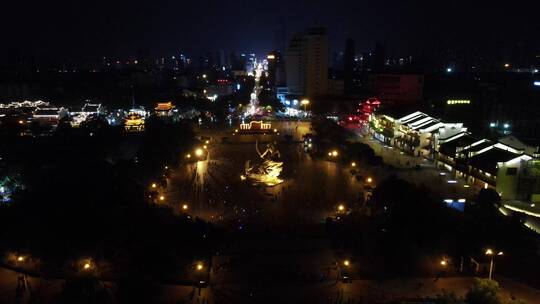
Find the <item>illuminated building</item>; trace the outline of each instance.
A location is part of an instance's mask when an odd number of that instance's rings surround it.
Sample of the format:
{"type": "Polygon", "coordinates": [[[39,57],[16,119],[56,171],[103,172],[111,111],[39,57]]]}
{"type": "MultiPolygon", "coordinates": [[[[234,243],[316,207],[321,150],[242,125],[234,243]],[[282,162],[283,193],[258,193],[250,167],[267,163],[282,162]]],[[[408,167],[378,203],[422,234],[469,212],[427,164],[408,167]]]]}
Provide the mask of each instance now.
{"type": "Polygon", "coordinates": [[[173,111],[174,107],[172,104],[172,102],[168,102],[164,103],[158,103],[154,110],[155,110],[156,115],[159,117],[168,117],[172,116],[173,111]]]}
{"type": "Polygon", "coordinates": [[[68,115],[64,108],[37,108],[33,113],[32,120],[43,126],[47,125],[52,126],[56,126],[62,116],[68,115]]]}
{"type": "Polygon", "coordinates": [[[103,109],[101,105],[102,104],[97,104],[85,103],[81,110],[81,112],[70,112],[70,115],[72,119],[70,124],[74,127],[78,127],[81,123],[85,121],[91,116],[99,115],[103,113],[103,109]]]}
{"type": "Polygon", "coordinates": [[[145,121],[144,117],[137,113],[130,113],[125,117],[124,127],[126,131],[136,131],[136,132],[145,130],[144,129],[145,121]]]}
{"type": "Polygon", "coordinates": [[[328,39],[325,28],[310,28],[304,33],[298,34],[291,40],[287,50],[285,60],[287,84],[289,94],[308,97],[321,96],[326,96],[328,92],[328,39]]]}
{"type": "Polygon", "coordinates": [[[248,134],[269,133],[278,133],[278,129],[272,129],[272,125],[270,123],[266,123],[262,121],[252,121],[248,123],[244,123],[240,124],[240,128],[235,130],[235,133],[244,134],[248,134]]]}
{"type": "Polygon", "coordinates": [[[4,104],[0,103],[0,109],[3,108],[11,108],[15,109],[24,108],[30,108],[34,109],[39,107],[44,108],[51,106],[48,102],[44,102],[40,100],[32,102],[33,101],[13,102],[6,104],[4,104]]]}
{"type": "Polygon", "coordinates": [[[285,78],[285,68],[283,60],[281,53],[276,51],[272,51],[267,54],[268,70],[268,81],[270,86],[274,88],[277,86],[282,86],[286,85],[285,78]]]}

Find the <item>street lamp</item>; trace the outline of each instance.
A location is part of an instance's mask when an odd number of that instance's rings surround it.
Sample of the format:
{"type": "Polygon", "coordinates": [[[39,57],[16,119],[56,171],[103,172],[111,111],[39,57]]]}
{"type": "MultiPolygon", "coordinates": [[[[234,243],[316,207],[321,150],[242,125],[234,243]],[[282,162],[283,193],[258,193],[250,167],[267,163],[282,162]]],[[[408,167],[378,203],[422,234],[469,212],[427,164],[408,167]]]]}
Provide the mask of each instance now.
{"type": "Polygon", "coordinates": [[[88,271],[92,269],[93,265],[92,266],[92,261],[88,259],[87,260],[83,260],[82,263],[82,270],[84,271],[88,271]]]}
{"type": "Polygon", "coordinates": [[[304,108],[305,115],[308,115],[306,114],[307,110],[307,107],[310,103],[311,102],[307,99],[303,99],[300,103],[304,108]]]}
{"type": "Polygon", "coordinates": [[[368,177],[366,180],[367,183],[371,183],[373,181],[371,177],[368,177]]]}
{"type": "Polygon", "coordinates": [[[199,148],[195,150],[196,157],[197,156],[199,157],[203,155],[203,150],[199,148]]]}
{"type": "Polygon", "coordinates": [[[182,206],[182,210],[184,210],[184,211],[188,209],[188,205],[187,204],[183,204],[182,206]]]}
{"type": "Polygon", "coordinates": [[[157,186],[157,184],[156,183],[152,183],[151,186],[152,188],[156,188],[157,186]]]}
{"type": "Polygon", "coordinates": [[[350,266],[350,261],[348,260],[344,260],[343,263],[343,265],[347,267],[350,266]]]}
{"type": "Polygon", "coordinates": [[[352,162],[351,165],[352,167],[356,167],[356,163],[354,162],[352,162]]]}
{"type": "Polygon", "coordinates": [[[343,212],[345,210],[345,206],[342,204],[338,205],[338,208],[337,208],[339,212],[343,212]]]}
{"type": "Polygon", "coordinates": [[[495,252],[491,249],[488,248],[485,253],[487,255],[491,257],[490,262],[489,279],[490,281],[492,278],[492,274],[494,261],[494,257],[495,255],[502,256],[504,252],[500,251],[495,254],[495,252]]]}
{"type": "Polygon", "coordinates": [[[165,199],[165,198],[162,194],[159,198],[160,201],[164,201],[165,199]]]}
{"type": "Polygon", "coordinates": [[[202,263],[197,263],[196,268],[197,271],[200,271],[204,268],[202,263]]]}
{"type": "Polygon", "coordinates": [[[440,265],[443,267],[446,267],[448,264],[448,262],[446,258],[444,258],[440,261],[440,265]]]}

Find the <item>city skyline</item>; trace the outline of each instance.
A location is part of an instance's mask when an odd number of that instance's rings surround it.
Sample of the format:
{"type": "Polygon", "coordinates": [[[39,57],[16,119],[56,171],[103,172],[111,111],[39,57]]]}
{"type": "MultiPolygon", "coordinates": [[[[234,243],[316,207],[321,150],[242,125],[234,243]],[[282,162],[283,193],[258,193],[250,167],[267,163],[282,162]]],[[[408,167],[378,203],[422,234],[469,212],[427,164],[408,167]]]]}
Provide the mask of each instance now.
{"type": "Polygon", "coordinates": [[[266,1],[226,3],[211,1],[180,3],[161,1],[151,3],[125,2],[106,3],[101,1],[72,3],[64,0],[46,4],[34,0],[30,4],[8,3],[6,11],[12,12],[1,21],[5,32],[6,47],[2,51],[4,61],[19,57],[47,60],[69,59],[80,60],[86,57],[117,56],[149,56],[185,53],[191,56],[196,56],[210,51],[233,50],[252,52],[260,56],[288,42],[293,35],[313,26],[327,27],[330,52],[344,51],[346,38],[355,39],[357,51],[365,52],[372,51],[376,43],[384,43],[390,56],[421,56],[426,53],[448,51],[463,54],[478,54],[517,58],[529,56],[539,51],[539,42],[534,37],[540,29],[540,23],[534,21],[533,13],[537,4],[507,6],[495,3],[469,3],[462,1],[442,5],[425,2],[413,6],[395,1],[377,3],[340,1],[336,2],[318,1],[298,1],[291,3],[280,1],[266,1]],[[30,12],[27,5],[33,8],[30,12]]]}

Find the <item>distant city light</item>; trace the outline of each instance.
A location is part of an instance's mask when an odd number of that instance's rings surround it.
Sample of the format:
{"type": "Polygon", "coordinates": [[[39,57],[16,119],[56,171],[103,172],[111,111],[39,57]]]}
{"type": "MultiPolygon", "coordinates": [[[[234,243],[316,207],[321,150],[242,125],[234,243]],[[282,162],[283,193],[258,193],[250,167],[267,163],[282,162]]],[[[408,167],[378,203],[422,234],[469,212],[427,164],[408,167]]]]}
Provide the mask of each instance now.
{"type": "Polygon", "coordinates": [[[511,126],[507,123],[506,123],[502,126],[506,129],[507,129],[511,126]]]}
{"type": "Polygon", "coordinates": [[[472,102],[469,100],[447,100],[447,104],[449,105],[462,104],[469,104],[472,102]]]}
{"type": "Polygon", "coordinates": [[[496,123],[492,122],[491,121],[490,126],[491,128],[496,127],[496,123]]]}
{"type": "Polygon", "coordinates": [[[534,84],[534,86],[540,86],[540,81],[536,81],[532,84],[534,84]]]}
{"type": "Polygon", "coordinates": [[[509,68],[510,66],[510,64],[509,63],[505,63],[504,66],[505,68],[509,68]]]}
{"type": "Polygon", "coordinates": [[[449,67],[446,69],[447,74],[448,73],[454,72],[453,71],[453,69],[449,67]]]}

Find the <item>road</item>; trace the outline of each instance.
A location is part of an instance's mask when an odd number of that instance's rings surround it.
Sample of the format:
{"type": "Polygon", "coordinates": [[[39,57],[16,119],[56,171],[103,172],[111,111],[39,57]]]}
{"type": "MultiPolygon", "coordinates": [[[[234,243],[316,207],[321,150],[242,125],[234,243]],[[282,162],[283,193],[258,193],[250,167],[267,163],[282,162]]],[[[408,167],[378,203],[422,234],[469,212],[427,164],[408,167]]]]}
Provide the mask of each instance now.
{"type": "MultiPolygon", "coordinates": [[[[189,286],[169,285],[163,285],[159,287],[154,303],[302,303],[346,303],[349,299],[354,303],[370,303],[398,298],[414,298],[432,296],[445,292],[453,292],[457,295],[463,296],[472,283],[472,278],[410,278],[408,279],[395,279],[382,281],[368,280],[355,280],[348,284],[331,282],[297,283],[274,281],[270,283],[234,284],[213,284],[209,287],[201,289],[189,286]]],[[[13,271],[0,268],[0,303],[33,303],[29,294],[33,293],[35,298],[39,299],[39,303],[56,303],[62,288],[64,280],[50,280],[27,277],[27,287],[17,300],[17,284],[19,275],[13,271]]],[[[540,291],[531,288],[502,277],[495,277],[501,287],[501,295],[505,300],[513,297],[524,300],[528,304],[540,303],[540,291]]],[[[103,287],[113,292],[115,285],[108,282],[102,282],[103,287]]],[[[107,303],[116,303],[112,295],[107,303]]]]}

